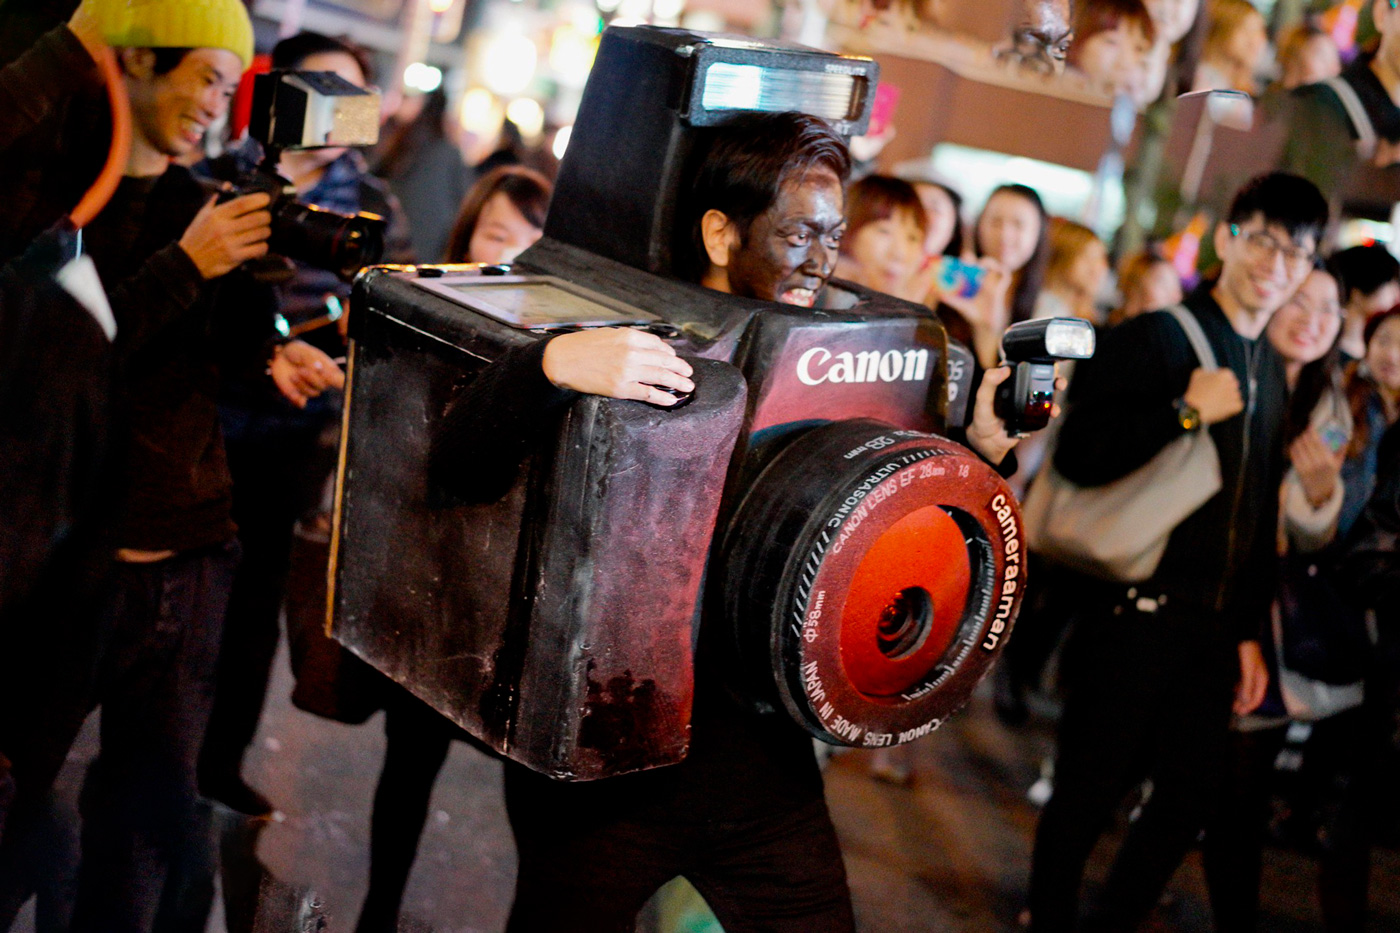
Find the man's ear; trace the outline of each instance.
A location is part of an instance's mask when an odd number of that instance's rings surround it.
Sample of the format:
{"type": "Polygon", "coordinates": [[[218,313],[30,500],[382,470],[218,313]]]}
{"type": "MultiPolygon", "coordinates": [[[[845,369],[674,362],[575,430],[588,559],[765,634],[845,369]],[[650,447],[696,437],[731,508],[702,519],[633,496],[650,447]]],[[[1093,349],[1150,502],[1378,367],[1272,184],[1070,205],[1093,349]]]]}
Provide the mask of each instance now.
{"type": "Polygon", "coordinates": [[[123,48],[117,50],[118,61],[124,74],[132,78],[143,80],[149,80],[154,77],[155,59],[155,54],[153,50],[148,48],[123,48]]]}
{"type": "Polygon", "coordinates": [[[718,210],[711,209],[704,214],[700,222],[702,238],[709,261],[713,267],[728,268],[731,250],[738,248],[740,238],[736,228],[727,215],[718,210]]]}
{"type": "Polygon", "coordinates": [[[1229,224],[1222,222],[1215,226],[1213,241],[1214,250],[1217,257],[1222,257],[1224,254],[1232,237],[1229,224]]]}

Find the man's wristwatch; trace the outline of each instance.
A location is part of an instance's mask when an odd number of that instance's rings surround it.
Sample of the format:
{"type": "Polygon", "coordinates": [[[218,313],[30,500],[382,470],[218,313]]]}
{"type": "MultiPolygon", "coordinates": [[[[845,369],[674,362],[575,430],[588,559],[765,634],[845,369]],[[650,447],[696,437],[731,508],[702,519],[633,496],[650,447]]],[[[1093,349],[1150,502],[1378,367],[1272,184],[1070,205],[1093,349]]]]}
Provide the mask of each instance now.
{"type": "Polygon", "coordinates": [[[1184,431],[1193,431],[1201,426],[1201,421],[1199,411],[1187,403],[1184,398],[1179,398],[1174,402],[1178,423],[1184,431]]]}

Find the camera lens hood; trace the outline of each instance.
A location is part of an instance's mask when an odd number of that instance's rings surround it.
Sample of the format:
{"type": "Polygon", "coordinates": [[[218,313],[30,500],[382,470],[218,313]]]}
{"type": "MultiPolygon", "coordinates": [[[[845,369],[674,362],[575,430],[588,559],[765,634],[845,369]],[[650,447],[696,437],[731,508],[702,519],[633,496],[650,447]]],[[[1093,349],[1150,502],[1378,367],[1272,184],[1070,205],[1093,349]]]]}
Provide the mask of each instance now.
{"type": "Polygon", "coordinates": [[[927,734],[965,703],[1001,650],[1018,610],[1024,586],[1023,535],[1014,496],[994,470],[967,449],[938,436],[900,430],[872,420],[851,420],[817,426],[782,449],[759,473],[733,514],[721,545],[721,597],[745,691],[761,703],[784,708],[816,737],[832,744],[863,747],[895,746],[927,734]]]}

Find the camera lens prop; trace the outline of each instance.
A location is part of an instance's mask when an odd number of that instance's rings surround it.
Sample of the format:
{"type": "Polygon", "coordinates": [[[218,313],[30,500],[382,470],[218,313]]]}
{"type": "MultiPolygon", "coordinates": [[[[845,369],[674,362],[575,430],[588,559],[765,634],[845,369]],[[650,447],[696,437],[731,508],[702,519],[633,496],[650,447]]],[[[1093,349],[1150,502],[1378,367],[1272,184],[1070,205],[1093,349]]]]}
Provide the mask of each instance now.
{"type": "Polygon", "coordinates": [[[867,421],[825,424],[792,441],[765,466],[730,520],[722,548],[718,574],[744,692],[761,705],[784,708],[816,737],[833,744],[873,747],[901,744],[926,734],[964,704],[1001,649],[1019,606],[1023,584],[1020,522],[1010,491],[992,469],[968,451],[944,439],[867,421]]]}

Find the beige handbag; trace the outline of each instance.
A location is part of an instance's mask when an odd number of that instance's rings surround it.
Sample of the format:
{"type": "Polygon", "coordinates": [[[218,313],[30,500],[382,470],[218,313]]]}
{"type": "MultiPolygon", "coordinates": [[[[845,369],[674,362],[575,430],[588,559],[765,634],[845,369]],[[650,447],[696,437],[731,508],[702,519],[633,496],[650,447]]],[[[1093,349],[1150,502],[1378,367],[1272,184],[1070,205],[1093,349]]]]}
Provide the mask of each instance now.
{"type": "MultiPolygon", "coordinates": [[[[1109,484],[1081,488],[1054,470],[1050,451],[1021,508],[1028,548],[1054,561],[1100,578],[1127,583],[1143,582],[1155,573],[1173,529],[1223,488],[1219,460],[1210,432],[1203,427],[1171,442],[1141,468],[1109,484]]],[[[1213,371],[1219,366],[1196,317],[1180,305],[1156,313],[1170,313],[1183,329],[1203,369],[1213,371]]]]}

